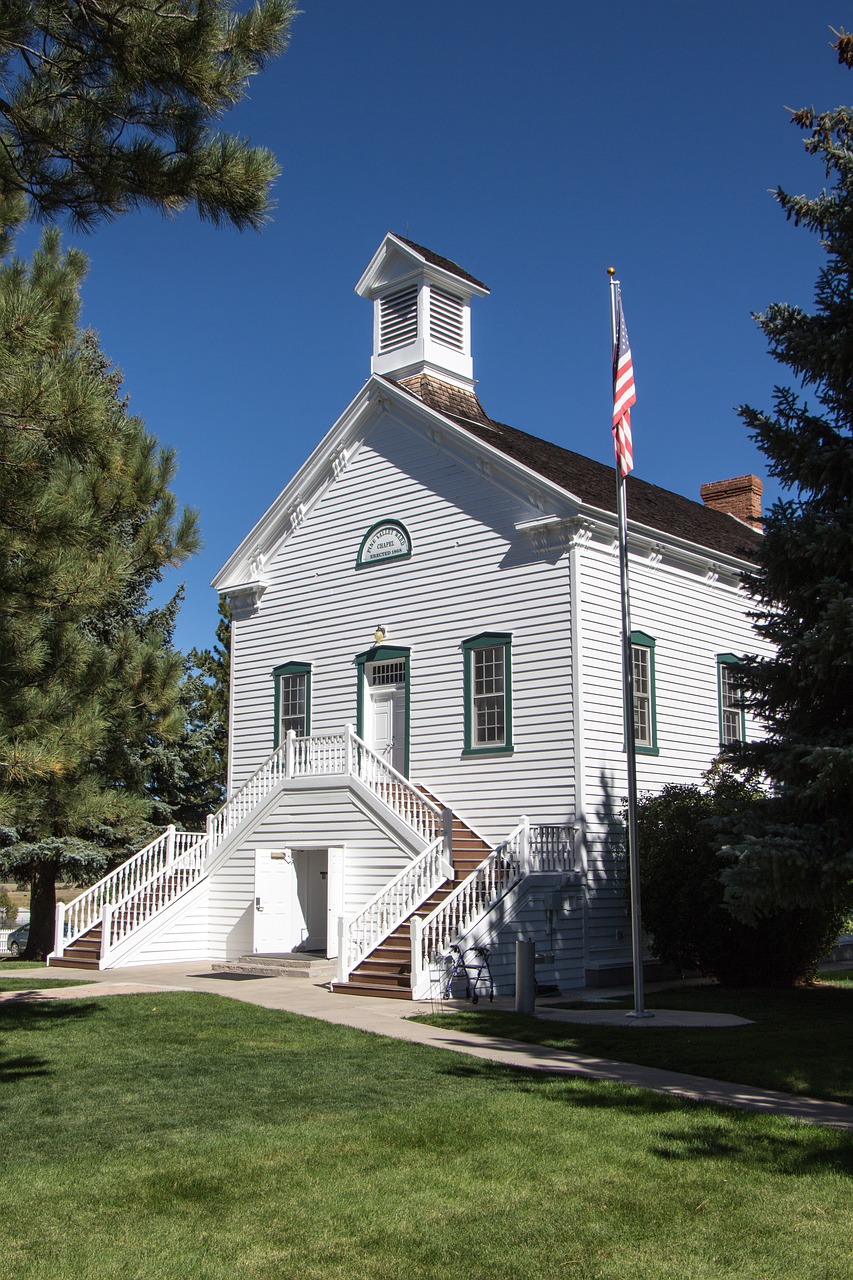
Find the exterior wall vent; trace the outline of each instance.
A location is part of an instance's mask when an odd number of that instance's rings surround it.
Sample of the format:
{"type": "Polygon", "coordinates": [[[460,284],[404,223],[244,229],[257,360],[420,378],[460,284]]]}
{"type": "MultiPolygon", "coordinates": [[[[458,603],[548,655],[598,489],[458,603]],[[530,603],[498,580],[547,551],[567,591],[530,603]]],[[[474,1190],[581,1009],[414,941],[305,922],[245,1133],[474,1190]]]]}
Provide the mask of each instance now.
{"type": "Polygon", "coordinates": [[[463,304],[461,299],[432,286],[430,290],[430,336],[432,340],[459,351],[464,351],[464,327],[463,304]]]}
{"type": "Polygon", "coordinates": [[[379,348],[381,352],[391,351],[410,344],[416,340],[418,328],[418,284],[413,284],[382,298],[380,304],[380,341],[379,348]]]}

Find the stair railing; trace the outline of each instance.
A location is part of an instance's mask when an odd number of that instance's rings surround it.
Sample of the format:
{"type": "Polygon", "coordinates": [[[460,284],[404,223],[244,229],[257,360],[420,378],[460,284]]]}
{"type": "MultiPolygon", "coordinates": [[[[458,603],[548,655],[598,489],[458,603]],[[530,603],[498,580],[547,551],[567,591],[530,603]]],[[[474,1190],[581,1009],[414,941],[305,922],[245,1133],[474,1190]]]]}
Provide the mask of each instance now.
{"type": "Polygon", "coordinates": [[[442,809],[424,796],[410,781],[357,736],[351,725],[346,725],[346,746],[347,773],[361,781],[406,824],[415,830],[427,844],[431,844],[442,834],[443,822],[442,809]]]}
{"type": "Polygon", "coordinates": [[[183,832],[170,825],[166,830],[133,856],[84,891],[68,904],[57,903],[57,911],[54,956],[61,957],[64,949],[101,920],[105,907],[115,905],[155,878],[203,838],[201,833],[183,832]]]}
{"type": "Polygon", "coordinates": [[[375,752],[347,725],[343,734],[318,735],[298,738],[293,730],[288,731],[284,741],[245,784],[208,820],[207,833],[212,839],[212,850],[283,780],[302,777],[341,775],[355,777],[365,785],[429,845],[442,831],[442,811],[411,784],[407,778],[375,752]]]}
{"type": "Polygon", "coordinates": [[[415,859],[402,870],[350,919],[339,917],[339,937],[338,982],[345,982],[354,968],[387,937],[442,884],[453,877],[453,867],[446,854],[443,834],[435,840],[415,859]]]}
{"type": "Polygon", "coordinates": [[[567,826],[531,826],[524,816],[517,827],[425,918],[413,917],[411,923],[412,967],[412,991],[417,997],[428,984],[430,967],[435,966],[466,933],[494,907],[496,903],[528,874],[535,871],[569,872],[575,869],[574,828],[567,826]]]}
{"type": "MultiPolygon", "coordinates": [[[[131,897],[139,908],[139,922],[150,917],[149,905],[155,901],[157,885],[177,858],[192,850],[191,864],[195,878],[200,878],[198,858],[208,858],[257,806],[286,779],[335,774],[357,777],[429,846],[442,835],[442,810],[419,792],[410,782],[357,736],[349,724],[341,734],[297,738],[292,730],[248,780],[213,814],[208,816],[204,833],[179,832],[172,826],[66,906],[58,905],[53,958],[61,958],[65,948],[102,919],[105,908],[114,908],[131,897]]],[[[106,943],[107,949],[120,939],[116,937],[106,943]]]]}
{"type": "Polygon", "coordinates": [[[171,863],[146,883],[139,886],[117,904],[106,904],[102,919],[101,962],[106,960],[113,948],[163,908],[168,905],[204,876],[209,843],[208,836],[203,836],[171,863]]]}

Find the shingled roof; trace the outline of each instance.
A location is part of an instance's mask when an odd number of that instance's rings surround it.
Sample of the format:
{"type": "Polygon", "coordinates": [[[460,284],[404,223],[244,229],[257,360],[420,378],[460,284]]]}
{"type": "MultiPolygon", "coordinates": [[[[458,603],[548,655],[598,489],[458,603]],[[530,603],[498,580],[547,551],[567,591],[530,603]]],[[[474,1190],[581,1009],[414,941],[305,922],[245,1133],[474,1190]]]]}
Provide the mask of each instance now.
{"type": "MultiPolygon", "coordinates": [[[[616,513],[616,487],[613,468],[490,418],[475,394],[421,373],[396,384],[467,431],[590,505],[609,512],[616,513]]],[[[715,551],[750,561],[755,560],[760,535],[733,517],[630,475],[627,480],[627,499],[629,516],[632,521],[715,551]]]]}
{"type": "Polygon", "coordinates": [[[424,260],[453,274],[490,293],[488,286],[463,269],[456,263],[405,237],[398,235],[396,232],[392,234],[399,240],[421,255],[424,260]]]}

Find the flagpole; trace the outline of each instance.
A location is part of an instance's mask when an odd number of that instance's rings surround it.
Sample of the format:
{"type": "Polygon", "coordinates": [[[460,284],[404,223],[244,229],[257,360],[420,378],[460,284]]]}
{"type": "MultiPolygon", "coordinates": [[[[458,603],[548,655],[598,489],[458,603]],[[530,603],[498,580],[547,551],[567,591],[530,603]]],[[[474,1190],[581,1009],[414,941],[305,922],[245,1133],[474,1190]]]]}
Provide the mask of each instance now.
{"type": "MultiPolygon", "coordinates": [[[[634,716],[634,693],[627,538],[626,478],[617,458],[617,515],[622,627],[623,720],[627,764],[628,847],[634,998],[634,1008],[628,1017],[647,1018],[654,1016],[645,1010],[642,951],[637,818],[636,750],[634,716]]],[[[615,353],[617,338],[616,293],[619,283],[615,279],[615,269],[609,267],[612,347],[615,353]]]]}

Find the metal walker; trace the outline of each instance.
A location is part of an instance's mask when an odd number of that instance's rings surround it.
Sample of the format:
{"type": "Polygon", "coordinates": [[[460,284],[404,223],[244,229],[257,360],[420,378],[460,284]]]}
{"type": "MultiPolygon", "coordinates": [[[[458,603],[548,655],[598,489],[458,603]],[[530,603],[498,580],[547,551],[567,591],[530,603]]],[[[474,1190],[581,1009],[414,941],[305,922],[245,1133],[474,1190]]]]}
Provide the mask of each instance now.
{"type": "Polygon", "coordinates": [[[490,1002],[494,1000],[494,986],[489,962],[491,952],[487,946],[476,946],[464,949],[452,945],[448,954],[449,967],[446,972],[442,993],[444,999],[452,998],[453,980],[464,975],[466,983],[465,998],[476,1004],[480,998],[480,987],[487,996],[490,1002]]]}

